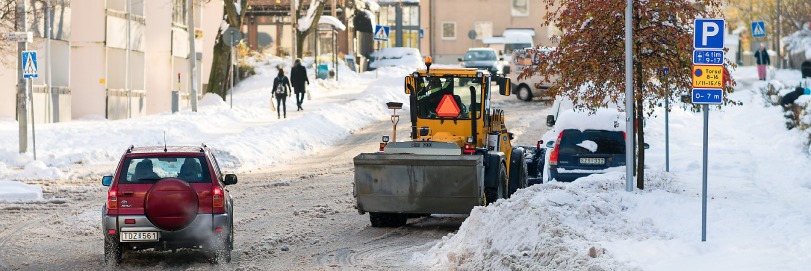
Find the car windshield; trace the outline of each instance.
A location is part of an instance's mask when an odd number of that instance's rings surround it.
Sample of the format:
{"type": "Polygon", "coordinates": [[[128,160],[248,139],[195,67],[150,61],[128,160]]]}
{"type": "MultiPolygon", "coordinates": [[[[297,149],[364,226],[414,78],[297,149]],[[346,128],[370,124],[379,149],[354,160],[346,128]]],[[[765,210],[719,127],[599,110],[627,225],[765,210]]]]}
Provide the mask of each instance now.
{"type": "Polygon", "coordinates": [[[467,61],[493,61],[497,60],[496,55],[494,51],[486,50],[475,50],[471,51],[468,51],[465,55],[464,60],[467,61]]]}
{"type": "Polygon", "coordinates": [[[129,158],[124,162],[125,172],[120,178],[119,183],[128,184],[150,184],[165,178],[177,178],[185,181],[189,183],[205,183],[210,182],[210,175],[208,167],[204,162],[204,157],[179,157],[137,158],[129,158]]]}
{"type": "Polygon", "coordinates": [[[621,131],[589,130],[582,131],[575,129],[568,129],[563,131],[563,135],[561,139],[559,152],[562,154],[625,154],[625,142],[621,131]]]}
{"type": "Polygon", "coordinates": [[[477,119],[481,114],[481,90],[482,84],[478,82],[481,78],[434,77],[421,77],[417,79],[419,91],[417,93],[417,114],[419,118],[430,119],[450,118],[451,119],[471,119],[471,112],[475,109],[477,119]],[[473,94],[476,102],[471,101],[471,86],[475,90],[473,94]]]}

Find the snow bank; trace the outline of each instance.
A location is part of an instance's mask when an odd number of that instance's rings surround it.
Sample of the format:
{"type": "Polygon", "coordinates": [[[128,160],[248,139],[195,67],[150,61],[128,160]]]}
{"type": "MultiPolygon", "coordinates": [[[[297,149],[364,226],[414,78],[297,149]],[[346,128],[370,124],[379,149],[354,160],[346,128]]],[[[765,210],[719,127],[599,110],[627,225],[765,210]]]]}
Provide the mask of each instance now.
{"type": "Polygon", "coordinates": [[[42,189],[37,186],[25,184],[20,182],[8,181],[0,181],[0,202],[22,202],[42,200],[42,189]]]}

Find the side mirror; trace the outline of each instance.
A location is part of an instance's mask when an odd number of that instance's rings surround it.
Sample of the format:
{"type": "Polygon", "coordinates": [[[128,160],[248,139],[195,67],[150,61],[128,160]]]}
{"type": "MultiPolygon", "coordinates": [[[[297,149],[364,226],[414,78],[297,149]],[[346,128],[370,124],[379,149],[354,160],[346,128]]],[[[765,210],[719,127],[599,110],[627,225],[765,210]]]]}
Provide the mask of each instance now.
{"type": "Polygon", "coordinates": [[[109,176],[103,176],[102,181],[102,185],[105,186],[109,186],[111,185],[113,180],[113,176],[109,176]]]}
{"type": "Polygon", "coordinates": [[[458,58],[458,61],[461,62],[463,61],[462,58],[458,58]]]}
{"type": "Polygon", "coordinates": [[[644,143],[643,146],[645,150],[646,148],[646,150],[650,148],[650,145],[648,143],[644,143]]]}
{"type": "Polygon", "coordinates": [[[232,185],[237,184],[238,180],[237,176],[234,174],[227,174],[225,175],[224,184],[227,185],[232,185]]]}
{"type": "Polygon", "coordinates": [[[414,77],[410,76],[406,76],[404,82],[404,88],[405,94],[410,94],[413,92],[415,92],[415,81],[414,77]]]}
{"type": "Polygon", "coordinates": [[[514,133],[510,132],[508,132],[509,138],[510,140],[514,140],[514,133]]]}
{"type": "Polygon", "coordinates": [[[555,124],[556,123],[554,115],[547,115],[546,120],[546,125],[549,127],[553,127],[555,124]]]}
{"type": "Polygon", "coordinates": [[[501,57],[500,56],[499,61],[503,61],[504,59],[505,58],[501,57]]]}
{"type": "Polygon", "coordinates": [[[505,96],[510,96],[511,94],[511,82],[510,78],[506,77],[501,80],[499,80],[500,82],[500,87],[499,91],[500,95],[505,96]]]}
{"type": "Polygon", "coordinates": [[[554,141],[550,141],[546,143],[546,147],[549,148],[554,148],[554,141]]]}

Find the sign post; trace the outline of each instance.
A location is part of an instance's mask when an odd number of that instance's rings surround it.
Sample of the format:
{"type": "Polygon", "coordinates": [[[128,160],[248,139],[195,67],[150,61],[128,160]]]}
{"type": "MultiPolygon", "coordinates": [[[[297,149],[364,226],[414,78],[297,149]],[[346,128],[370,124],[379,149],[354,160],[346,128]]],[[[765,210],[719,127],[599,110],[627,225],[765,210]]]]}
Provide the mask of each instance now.
{"type": "Polygon", "coordinates": [[[374,41],[378,41],[378,49],[377,54],[375,57],[375,62],[377,63],[377,67],[375,68],[376,74],[376,79],[378,76],[378,71],[380,67],[380,60],[381,56],[379,55],[380,53],[381,45],[380,41],[388,41],[389,34],[390,30],[389,26],[376,25],[373,37],[374,41]]]}
{"type": "Polygon", "coordinates": [[[764,21],[753,21],[751,24],[752,37],[755,38],[762,38],[766,37],[766,30],[764,21]]]}
{"type": "Polygon", "coordinates": [[[32,137],[33,145],[33,159],[36,160],[36,145],[35,126],[35,122],[33,100],[33,89],[31,80],[38,77],[37,55],[37,51],[22,51],[23,71],[23,78],[28,79],[27,86],[27,91],[29,99],[31,114],[32,137]]]}
{"type": "Polygon", "coordinates": [[[706,241],[707,199],[708,130],[709,104],[722,105],[723,97],[723,65],[724,33],[725,19],[695,19],[694,26],[694,44],[692,76],[693,86],[690,100],[694,104],[701,104],[704,118],[703,129],[703,160],[702,183],[702,242],[706,241]]]}

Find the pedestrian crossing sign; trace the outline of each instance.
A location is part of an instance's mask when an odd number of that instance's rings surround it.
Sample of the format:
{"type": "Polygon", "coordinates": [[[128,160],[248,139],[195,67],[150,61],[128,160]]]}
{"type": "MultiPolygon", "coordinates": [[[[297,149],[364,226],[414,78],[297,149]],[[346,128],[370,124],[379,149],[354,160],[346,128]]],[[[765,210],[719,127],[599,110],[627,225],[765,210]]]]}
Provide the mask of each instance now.
{"type": "Polygon", "coordinates": [[[766,37],[766,30],[764,21],[755,21],[751,23],[752,35],[753,38],[759,38],[766,37]]]}
{"type": "Polygon", "coordinates": [[[22,51],[23,73],[23,78],[38,78],[37,57],[36,51],[22,51]]]}
{"type": "Polygon", "coordinates": [[[389,37],[390,27],[386,26],[376,25],[375,30],[374,36],[374,40],[384,41],[388,41],[389,37]]]}

